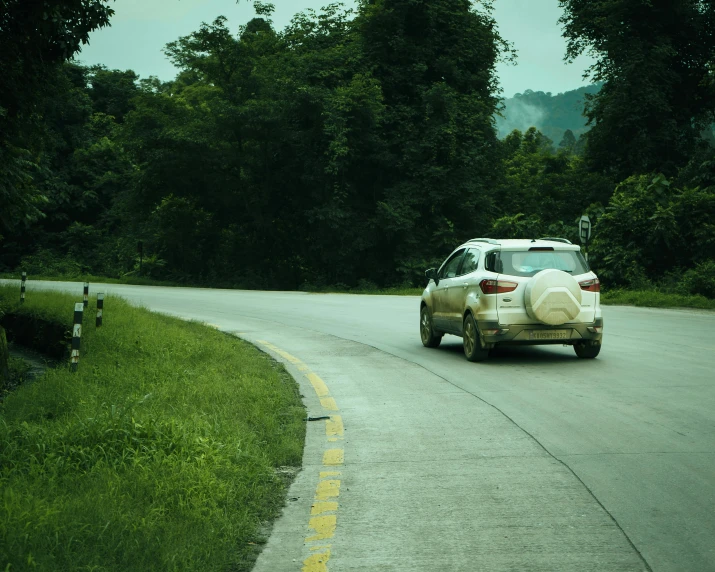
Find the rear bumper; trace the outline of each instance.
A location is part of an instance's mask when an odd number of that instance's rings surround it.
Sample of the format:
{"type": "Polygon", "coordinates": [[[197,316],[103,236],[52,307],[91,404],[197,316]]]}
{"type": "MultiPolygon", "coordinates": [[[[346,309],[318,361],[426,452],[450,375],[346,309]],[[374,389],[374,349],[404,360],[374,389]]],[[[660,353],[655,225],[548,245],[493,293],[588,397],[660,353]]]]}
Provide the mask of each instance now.
{"type": "Polygon", "coordinates": [[[603,336],[603,318],[598,318],[592,323],[565,324],[557,326],[550,326],[542,324],[524,324],[505,326],[500,324],[496,321],[478,321],[479,330],[485,344],[492,346],[496,344],[503,345],[541,345],[545,344],[572,345],[576,343],[586,343],[590,345],[600,344],[603,336]],[[498,330],[498,333],[490,333],[494,330],[498,330]],[[550,339],[551,334],[554,338],[550,339]]]}

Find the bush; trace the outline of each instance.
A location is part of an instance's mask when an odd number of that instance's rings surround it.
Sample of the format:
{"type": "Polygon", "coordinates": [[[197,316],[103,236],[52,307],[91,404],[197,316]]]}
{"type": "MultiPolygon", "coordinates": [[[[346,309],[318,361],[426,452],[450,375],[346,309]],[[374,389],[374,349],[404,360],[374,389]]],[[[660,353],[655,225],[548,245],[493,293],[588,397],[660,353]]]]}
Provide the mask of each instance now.
{"type": "Polygon", "coordinates": [[[698,294],[715,300],[715,260],[708,260],[696,265],[696,267],[685,272],[679,286],[685,291],[691,294],[698,294]]]}
{"type": "Polygon", "coordinates": [[[64,276],[69,278],[82,276],[84,269],[80,263],[68,256],[60,256],[50,250],[42,249],[33,254],[25,256],[21,259],[19,270],[28,272],[29,277],[36,276],[64,276]]]}
{"type": "MultiPolygon", "coordinates": [[[[663,175],[644,175],[630,177],[619,184],[605,212],[598,220],[594,229],[595,235],[591,248],[594,270],[610,285],[639,289],[647,288],[650,282],[658,282],[670,273],[700,265],[702,260],[711,260],[715,254],[715,228],[710,219],[710,213],[715,212],[715,191],[711,188],[688,187],[676,188],[663,175]]],[[[705,284],[694,278],[693,288],[707,288],[707,272],[700,270],[696,274],[704,272],[705,284]]]]}

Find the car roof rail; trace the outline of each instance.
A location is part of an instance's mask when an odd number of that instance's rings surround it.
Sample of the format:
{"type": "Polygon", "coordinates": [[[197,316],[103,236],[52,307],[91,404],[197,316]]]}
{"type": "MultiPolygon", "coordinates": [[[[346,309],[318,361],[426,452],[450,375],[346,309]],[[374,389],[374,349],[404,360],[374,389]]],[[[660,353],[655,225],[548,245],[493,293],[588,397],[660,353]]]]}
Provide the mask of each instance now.
{"type": "Polygon", "coordinates": [[[542,237],[538,240],[553,241],[569,244],[572,244],[571,241],[565,238],[557,237],[542,237]]]}
{"type": "Polygon", "coordinates": [[[467,242],[486,242],[486,243],[498,245],[500,243],[496,240],[491,238],[473,238],[475,239],[471,239],[467,242]]]}

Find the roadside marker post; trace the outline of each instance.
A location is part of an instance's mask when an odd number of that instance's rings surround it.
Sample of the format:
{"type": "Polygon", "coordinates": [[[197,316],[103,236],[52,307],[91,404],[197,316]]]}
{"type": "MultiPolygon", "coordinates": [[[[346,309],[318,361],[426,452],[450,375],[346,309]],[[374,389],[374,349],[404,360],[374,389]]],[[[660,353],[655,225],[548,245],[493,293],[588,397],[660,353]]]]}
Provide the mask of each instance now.
{"type": "Polygon", "coordinates": [[[84,305],[83,303],[76,303],[74,311],[74,320],[71,353],[71,371],[75,372],[78,370],[78,366],[80,354],[80,345],[82,325],[84,305]]]}
{"type": "Polygon", "coordinates": [[[23,271],[21,275],[21,289],[20,302],[23,303],[25,302],[26,282],[27,276],[27,272],[23,271]]]}
{"type": "Polygon", "coordinates": [[[103,310],[104,293],[97,293],[97,307],[96,324],[97,329],[102,326],[103,310]]]}
{"type": "Polygon", "coordinates": [[[88,307],[89,282],[85,282],[84,284],[83,295],[83,305],[84,307],[88,307]]]}

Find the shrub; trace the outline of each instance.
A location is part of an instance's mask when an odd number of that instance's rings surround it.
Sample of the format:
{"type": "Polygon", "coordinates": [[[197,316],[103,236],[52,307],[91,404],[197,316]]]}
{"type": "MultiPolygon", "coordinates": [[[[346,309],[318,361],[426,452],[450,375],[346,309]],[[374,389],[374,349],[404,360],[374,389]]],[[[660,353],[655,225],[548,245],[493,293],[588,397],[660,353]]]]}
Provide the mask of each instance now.
{"type": "Polygon", "coordinates": [[[35,254],[24,256],[21,260],[19,269],[27,272],[29,276],[56,276],[77,277],[82,275],[83,269],[80,263],[68,256],[60,256],[50,250],[40,249],[35,254]]]}
{"type": "Polygon", "coordinates": [[[685,272],[680,283],[680,287],[685,291],[691,294],[698,294],[706,297],[715,299],[715,260],[707,260],[699,263],[696,267],[685,272]]]}

